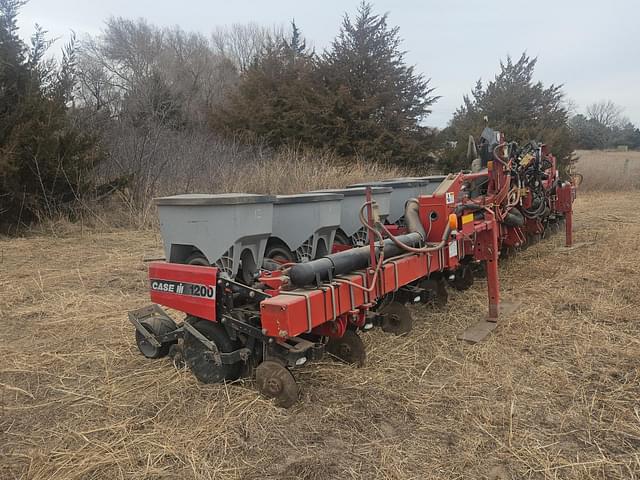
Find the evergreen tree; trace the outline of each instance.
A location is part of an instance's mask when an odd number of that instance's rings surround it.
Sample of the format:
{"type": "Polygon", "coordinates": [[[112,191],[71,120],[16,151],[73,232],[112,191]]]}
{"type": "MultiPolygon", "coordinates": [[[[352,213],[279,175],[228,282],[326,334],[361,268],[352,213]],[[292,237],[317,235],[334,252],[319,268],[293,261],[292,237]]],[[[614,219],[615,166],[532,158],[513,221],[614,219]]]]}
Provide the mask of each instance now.
{"type": "Polygon", "coordinates": [[[621,145],[626,146],[631,149],[640,149],[640,129],[636,127],[633,123],[627,121],[616,131],[611,143],[611,147],[616,147],[621,145]]]}
{"type": "Polygon", "coordinates": [[[297,25],[292,21],[292,31],[290,37],[268,42],[263,50],[246,71],[236,91],[230,95],[225,105],[212,113],[212,125],[216,128],[230,133],[254,136],[266,141],[270,145],[275,147],[289,143],[295,143],[317,147],[322,146],[322,141],[318,134],[317,112],[326,93],[316,79],[316,55],[306,47],[306,43],[297,25]]]}
{"type": "Polygon", "coordinates": [[[391,160],[397,163],[419,163],[425,158],[429,146],[428,131],[419,123],[431,112],[430,107],[437,99],[424,76],[415,72],[414,67],[405,64],[398,27],[389,27],[387,15],[378,15],[373,13],[371,4],[362,2],[354,20],[345,15],[338,35],[322,58],[321,73],[333,96],[327,118],[328,127],[327,132],[332,145],[340,154],[347,155],[359,154],[374,159],[391,160]]]}
{"type": "Polygon", "coordinates": [[[586,118],[582,113],[570,118],[569,125],[577,148],[584,149],[601,149],[606,147],[611,133],[606,127],[599,122],[591,118],[586,118]]]}
{"type": "Polygon", "coordinates": [[[570,161],[574,147],[571,131],[568,125],[568,112],[564,104],[564,96],[561,85],[551,85],[547,88],[540,82],[534,82],[533,75],[537,59],[528,57],[524,52],[515,63],[509,56],[505,62],[500,62],[500,72],[485,86],[479,79],[470,96],[464,96],[463,104],[454,114],[449,126],[443,133],[442,138],[449,141],[457,141],[457,148],[448,151],[443,158],[447,169],[462,169],[470,167],[465,155],[469,135],[479,135],[487,121],[490,126],[505,133],[508,140],[513,140],[523,143],[533,139],[549,144],[552,151],[562,165],[566,166],[570,161]]]}
{"type": "Polygon", "coordinates": [[[51,42],[45,39],[45,31],[37,27],[31,39],[31,48],[27,47],[17,35],[17,17],[20,8],[25,2],[18,0],[0,0],[0,226],[6,227],[19,221],[27,222],[41,215],[52,215],[65,204],[77,198],[88,186],[87,170],[91,168],[95,159],[95,139],[77,128],[68,115],[68,104],[71,94],[74,62],[73,45],[64,50],[62,65],[58,68],[53,61],[43,59],[51,42]]]}
{"type": "Polygon", "coordinates": [[[340,31],[329,50],[318,56],[308,49],[297,26],[293,22],[291,37],[268,45],[246,71],[236,91],[224,107],[212,114],[213,127],[231,133],[251,134],[264,139],[274,147],[290,143],[317,148],[329,148],[346,157],[359,155],[365,158],[407,164],[422,165],[428,157],[431,131],[420,124],[436,100],[428,80],[405,64],[397,27],[388,27],[386,15],[374,15],[370,5],[362,2],[357,16],[353,21],[345,15],[340,31]]]}
{"type": "Polygon", "coordinates": [[[610,101],[602,101],[589,105],[586,109],[587,115],[579,114],[571,118],[570,124],[576,143],[577,148],[586,149],[595,149],[614,148],[620,146],[626,146],[633,149],[640,147],[640,130],[627,119],[622,116],[623,108],[610,101]]]}

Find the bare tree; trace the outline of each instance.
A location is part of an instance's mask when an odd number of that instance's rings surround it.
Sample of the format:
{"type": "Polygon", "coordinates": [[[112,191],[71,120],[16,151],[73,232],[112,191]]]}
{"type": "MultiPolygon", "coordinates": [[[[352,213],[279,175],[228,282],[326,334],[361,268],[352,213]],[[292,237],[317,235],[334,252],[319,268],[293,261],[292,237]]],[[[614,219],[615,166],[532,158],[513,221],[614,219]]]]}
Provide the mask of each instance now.
{"type": "Polygon", "coordinates": [[[213,32],[211,37],[213,46],[216,52],[227,58],[235,65],[239,72],[245,72],[254,59],[269,42],[277,42],[284,38],[284,27],[280,26],[266,27],[253,22],[245,24],[234,23],[230,26],[225,26],[219,27],[213,32]]]}
{"type": "Polygon", "coordinates": [[[623,125],[625,120],[622,115],[623,108],[608,100],[604,100],[599,102],[591,104],[586,108],[587,116],[590,119],[596,121],[605,127],[612,129],[620,127],[623,125]]]}
{"type": "Polygon", "coordinates": [[[166,79],[172,90],[180,99],[184,113],[193,121],[200,123],[204,122],[209,111],[222,101],[226,93],[237,81],[237,72],[230,60],[216,52],[205,37],[200,34],[184,32],[178,28],[165,31],[165,47],[160,60],[160,68],[165,73],[166,79]]]}
{"type": "Polygon", "coordinates": [[[202,34],[186,32],[178,28],[158,28],[141,19],[136,21],[120,18],[110,18],[101,36],[83,40],[79,64],[80,85],[78,97],[84,105],[98,111],[108,111],[113,117],[138,119],[151,117],[157,120],[196,124],[203,124],[211,108],[221,101],[226,90],[236,83],[237,74],[230,60],[216,52],[206,38],[202,34]]]}

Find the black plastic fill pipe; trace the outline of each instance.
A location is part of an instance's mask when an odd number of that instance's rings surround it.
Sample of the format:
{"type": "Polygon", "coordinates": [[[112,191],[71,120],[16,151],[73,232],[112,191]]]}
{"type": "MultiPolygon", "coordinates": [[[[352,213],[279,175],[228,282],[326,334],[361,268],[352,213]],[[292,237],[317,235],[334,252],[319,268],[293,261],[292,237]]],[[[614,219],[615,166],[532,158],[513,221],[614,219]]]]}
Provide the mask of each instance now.
{"type": "MultiPolygon", "coordinates": [[[[294,286],[301,287],[315,283],[317,276],[322,281],[328,281],[330,276],[340,275],[367,268],[370,262],[370,247],[367,245],[325,256],[315,260],[294,265],[289,272],[290,281],[294,286]]],[[[406,253],[390,239],[385,239],[384,244],[384,258],[388,259],[406,253]]],[[[397,236],[398,240],[411,247],[419,247],[423,240],[418,232],[397,236]]],[[[377,256],[380,249],[378,241],[376,248],[377,256]]]]}

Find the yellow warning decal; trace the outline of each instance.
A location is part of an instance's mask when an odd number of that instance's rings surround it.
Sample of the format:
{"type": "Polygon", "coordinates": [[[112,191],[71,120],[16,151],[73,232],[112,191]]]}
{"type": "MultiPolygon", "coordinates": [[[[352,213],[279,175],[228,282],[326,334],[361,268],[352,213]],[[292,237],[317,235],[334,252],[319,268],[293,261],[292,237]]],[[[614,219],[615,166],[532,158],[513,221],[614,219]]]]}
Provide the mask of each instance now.
{"type": "Polygon", "coordinates": [[[468,223],[473,222],[474,218],[473,212],[468,214],[462,216],[462,224],[464,225],[468,223]]]}

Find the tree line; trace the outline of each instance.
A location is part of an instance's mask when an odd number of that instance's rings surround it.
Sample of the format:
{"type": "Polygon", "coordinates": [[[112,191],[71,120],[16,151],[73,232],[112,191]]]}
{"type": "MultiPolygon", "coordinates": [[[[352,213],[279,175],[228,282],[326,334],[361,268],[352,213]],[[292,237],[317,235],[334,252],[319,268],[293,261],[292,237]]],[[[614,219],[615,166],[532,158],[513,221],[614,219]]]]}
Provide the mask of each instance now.
{"type": "Polygon", "coordinates": [[[354,16],[345,13],[333,42],[321,52],[311,48],[295,21],[285,27],[267,27],[252,23],[216,28],[210,37],[176,28],[159,28],[141,19],[108,18],[101,34],[70,41],[57,61],[47,54],[52,42],[38,26],[28,44],[19,37],[16,23],[23,0],[0,0],[0,224],[21,225],[61,211],[69,212],[84,201],[126,187],[131,205],[140,208],[155,194],[202,188],[215,191],[218,171],[241,162],[256,161],[282,149],[321,152],[330,152],[348,162],[356,161],[396,165],[410,173],[468,168],[464,152],[469,134],[479,134],[487,121],[515,140],[526,141],[533,138],[550,143],[563,164],[569,162],[575,145],[605,146],[635,136],[635,127],[617,122],[606,124],[606,140],[592,141],[591,129],[607,120],[599,117],[571,117],[561,84],[546,86],[534,79],[536,60],[526,55],[501,62],[495,78],[487,83],[478,81],[444,130],[427,127],[429,112],[439,97],[429,78],[406,62],[398,26],[391,26],[387,15],[374,12],[370,4],[362,2],[354,16]]]}
{"type": "Polygon", "coordinates": [[[597,149],[614,148],[622,146],[632,149],[640,149],[640,129],[623,116],[623,108],[610,101],[600,101],[587,106],[585,114],[577,114],[570,119],[569,125],[572,131],[577,148],[586,149],[597,149]]]}

